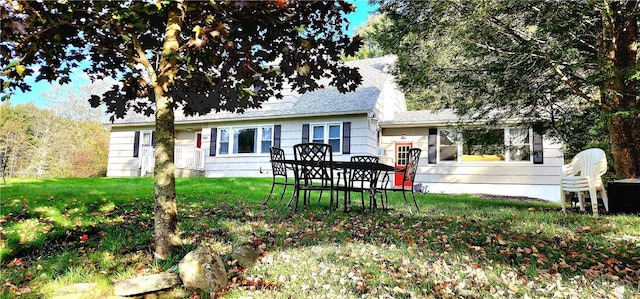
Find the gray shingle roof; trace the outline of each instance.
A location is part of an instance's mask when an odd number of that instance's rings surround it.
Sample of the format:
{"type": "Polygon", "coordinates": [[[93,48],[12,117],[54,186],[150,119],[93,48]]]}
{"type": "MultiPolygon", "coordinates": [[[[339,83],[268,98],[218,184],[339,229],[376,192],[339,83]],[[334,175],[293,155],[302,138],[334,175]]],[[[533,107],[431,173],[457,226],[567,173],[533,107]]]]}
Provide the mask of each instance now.
{"type": "MultiPolygon", "coordinates": [[[[444,126],[460,124],[483,124],[490,118],[485,118],[481,120],[468,115],[462,116],[458,115],[453,109],[443,109],[439,110],[421,110],[400,112],[396,112],[390,120],[382,121],[378,125],[383,128],[402,127],[407,127],[444,126]]],[[[505,124],[512,124],[522,120],[510,118],[501,121],[505,124]]]]}
{"type": "Polygon", "coordinates": [[[404,127],[432,125],[436,126],[441,125],[445,125],[458,122],[460,118],[452,109],[444,109],[442,110],[423,110],[399,112],[395,113],[391,120],[385,121],[378,123],[382,127],[389,127],[400,126],[404,127]]]}
{"type": "MultiPolygon", "coordinates": [[[[353,92],[341,93],[334,87],[328,87],[303,94],[292,92],[285,93],[285,97],[281,100],[271,99],[263,104],[261,109],[250,109],[241,114],[227,112],[211,113],[201,116],[184,116],[180,111],[176,111],[176,123],[195,122],[204,122],[222,120],[232,120],[298,117],[303,116],[343,115],[372,112],[386,83],[393,76],[386,72],[386,68],[395,62],[395,57],[391,56],[380,57],[346,62],[346,65],[358,68],[363,78],[362,84],[353,92]]],[[[153,122],[154,118],[130,112],[124,119],[115,120],[114,125],[121,125],[153,122]]]]}

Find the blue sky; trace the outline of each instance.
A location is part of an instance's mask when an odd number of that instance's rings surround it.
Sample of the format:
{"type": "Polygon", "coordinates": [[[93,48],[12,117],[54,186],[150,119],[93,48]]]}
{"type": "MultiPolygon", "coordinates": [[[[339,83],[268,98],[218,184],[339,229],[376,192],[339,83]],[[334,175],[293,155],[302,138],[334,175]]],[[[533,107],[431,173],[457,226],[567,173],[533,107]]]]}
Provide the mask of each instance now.
{"type": "Polygon", "coordinates": [[[372,6],[368,4],[368,0],[351,0],[350,3],[355,4],[356,8],[355,12],[348,15],[347,16],[350,22],[350,26],[346,33],[353,35],[355,29],[359,27],[363,23],[367,20],[368,16],[372,14],[376,10],[377,6],[372,6]]]}
{"type": "MultiPolygon", "coordinates": [[[[12,105],[21,104],[32,102],[38,106],[44,108],[48,108],[48,103],[41,93],[45,92],[51,88],[51,84],[45,81],[41,81],[35,84],[35,77],[29,77],[24,80],[32,86],[32,91],[25,93],[17,92],[10,99],[12,105]]],[[[347,15],[350,25],[347,31],[348,35],[353,35],[355,29],[359,27],[376,8],[368,4],[368,0],[351,0],[350,2],[356,6],[355,12],[347,15]]],[[[69,84],[72,86],[78,86],[90,82],[87,76],[82,73],[72,73],[71,78],[72,82],[69,84]]]]}

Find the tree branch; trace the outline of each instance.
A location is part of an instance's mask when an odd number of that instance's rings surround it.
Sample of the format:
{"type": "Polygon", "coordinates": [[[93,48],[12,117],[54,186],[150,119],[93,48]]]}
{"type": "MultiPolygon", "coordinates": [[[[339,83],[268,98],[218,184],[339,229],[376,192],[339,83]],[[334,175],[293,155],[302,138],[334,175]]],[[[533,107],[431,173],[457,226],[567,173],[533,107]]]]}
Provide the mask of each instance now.
{"type": "Polygon", "coordinates": [[[597,48],[583,39],[572,33],[570,35],[577,40],[583,45],[588,48],[594,51],[594,53],[597,53],[597,48]]]}
{"type": "Polygon", "coordinates": [[[577,87],[562,71],[559,66],[560,65],[554,65],[554,70],[556,73],[565,84],[579,96],[589,101],[590,101],[594,100],[577,87]]]}
{"type": "Polygon", "coordinates": [[[152,64],[147,57],[143,47],[136,35],[133,34],[129,36],[123,31],[120,25],[116,22],[114,26],[121,36],[131,38],[133,46],[138,56],[126,54],[123,50],[123,54],[128,57],[128,56],[136,62],[141,64],[145,69],[151,81],[151,83],[156,82],[157,76],[156,72],[152,64]]]}
{"type": "Polygon", "coordinates": [[[155,82],[157,78],[157,75],[152,63],[151,62],[147,57],[141,44],[137,37],[138,36],[132,35],[132,39],[134,46],[135,49],[138,54],[138,57],[134,57],[135,61],[142,64],[145,68],[151,81],[151,82],[155,82]]]}

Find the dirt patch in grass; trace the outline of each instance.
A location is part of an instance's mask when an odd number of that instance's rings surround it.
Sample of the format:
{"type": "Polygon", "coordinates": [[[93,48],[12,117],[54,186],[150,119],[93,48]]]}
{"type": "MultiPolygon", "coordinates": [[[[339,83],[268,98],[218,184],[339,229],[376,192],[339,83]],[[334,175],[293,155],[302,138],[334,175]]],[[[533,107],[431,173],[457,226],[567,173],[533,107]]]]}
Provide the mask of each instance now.
{"type": "Polygon", "coordinates": [[[543,203],[547,203],[550,202],[542,199],[541,199],[522,196],[510,196],[502,195],[482,194],[478,194],[477,196],[478,198],[494,200],[499,200],[515,202],[530,202],[543,203]]]}
{"type": "MultiPolygon", "coordinates": [[[[493,200],[499,200],[513,202],[521,202],[544,203],[548,203],[550,202],[542,199],[534,198],[523,196],[508,196],[502,195],[482,194],[478,194],[477,197],[482,199],[493,200]]],[[[584,214],[592,214],[592,210],[590,206],[590,201],[587,199],[585,199],[585,210],[581,211],[577,203],[577,198],[570,203],[567,203],[566,211],[569,213],[584,214]]],[[[599,215],[606,215],[610,214],[604,207],[600,201],[599,204],[599,215]]],[[[550,211],[560,211],[563,209],[560,207],[556,208],[551,208],[539,209],[537,210],[550,211]]]]}
{"type": "MultiPolygon", "coordinates": [[[[478,194],[477,197],[482,199],[493,200],[497,200],[513,202],[519,202],[523,203],[527,202],[536,203],[550,203],[550,201],[545,200],[541,199],[528,197],[524,196],[508,196],[502,195],[482,194],[478,194]]],[[[577,198],[570,203],[567,203],[566,211],[569,213],[584,214],[592,214],[592,208],[588,205],[586,206],[584,212],[580,210],[577,204],[577,198]]],[[[549,208],[540,208],[535,210],[542,211],[560,211],[563,209],[560,207],[551,207],[549,208]]],[[[601,215],[605,215],[609,214],[600,202],[599,213],[601,215]]],[[[591,202],[585,199],[585,204],[589,204],[591,202]]]]}

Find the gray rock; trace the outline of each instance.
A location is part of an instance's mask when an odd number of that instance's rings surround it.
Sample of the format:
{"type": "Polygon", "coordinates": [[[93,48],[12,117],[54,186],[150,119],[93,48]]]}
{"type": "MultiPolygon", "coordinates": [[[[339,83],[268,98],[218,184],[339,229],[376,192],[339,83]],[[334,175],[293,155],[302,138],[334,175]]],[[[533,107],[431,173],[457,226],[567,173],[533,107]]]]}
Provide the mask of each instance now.
{"type": "Polygon", "coordinates": [[[217,292],[225,288],[228,282],[227,273],[221,258],[207,245],[203,245],[190,252],[183,258],[179,264],[179,269],[180,277],[185,287],[191,289],[198,289],[210,292],[217,292]]]}
{"type": "Polygon", "coordinates": [[[258,252],[250,245],[242,245],[235,248],[231,254],[232,259],[237,261],[240,266],[246,269],[251,268],[255,263],[258,260],[259,256],[258,252]]]}
{"type": "Polygon", "coordinates": [[[114,294],[118,296],[134,296],[157,291],[168,289],[180,284],[180,279],[176,273],[167,273],[165,274],[157,274],[116,281],[113,284],[114,290],[114,294]]]}

